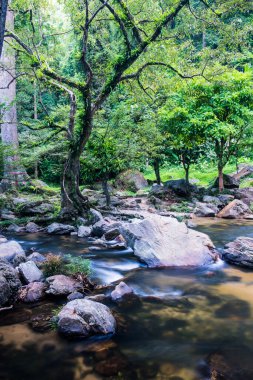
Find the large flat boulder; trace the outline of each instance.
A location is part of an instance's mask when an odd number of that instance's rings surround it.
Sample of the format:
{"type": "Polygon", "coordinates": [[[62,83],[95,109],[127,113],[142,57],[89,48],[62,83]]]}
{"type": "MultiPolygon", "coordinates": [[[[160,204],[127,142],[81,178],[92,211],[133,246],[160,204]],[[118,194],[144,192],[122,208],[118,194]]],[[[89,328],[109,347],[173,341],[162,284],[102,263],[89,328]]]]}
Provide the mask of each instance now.
{"type": "Polygon", "coordinates": [[[106,335],[115,333],[116,326],[116,322],[109,308],[103,304],[86,299],[78,299],[71,301],[65,305],[58,315],[58,329],[60,333],[68,337],[88,337],[94,335],[106,335]]]}
{"type": "Polygon", "coordinates": [[[69,295],[71,293],[78,291],[82,291],[83,287],[81,283],[73,278],[63,275],[57,275],[46,278],[46,282],[49,287],[46,293],[49,294],[57,296],[69,295]]]}
{"type": "Polygon", "coordinates": [[[240,237],[235,240],[225,245],[223,256],[224,260],[232,264],[237,265],[242,267],[253,268],[253,238],[245,237],[240,237]]]}
{"type": "Polygon", "coordinates": [[[11,241],[5,241],[0,244],[0,259],[4,259],[10,262],[13,262],[16,256],[19,255],[23,256],[25,259],[25,253],[23,249],[19,243],[13,240],[9,240],[11,241]]]}
{"type": "Polygon", "coordinates": [[[47,228],[47,233],[50,234],[56,234],[60,235],[69,234],[72,232],[75,232],[75,227],[70,225],[59,223],[55,223],[57,222],[50,224],[47,228]]]}
{"type": "Polygon", "coordinates": [[[121,233],[130,247],[134,250],[134,254],[147,264],[150,267],[158,267],[165,266],[169,267],[180,266],[199,266],[211,263],[218,257],[214,250],[214,245],[208,236],[202,233],[188,229],[185,223],[178,222],[175,218],[162,216],[154,214],[150,214],[143,220],[137,220],[131,223],[122,224],[120,228],[121,233]]]}
{"type": "Polygon", "coordinates": [[[237,219],[246,218],[253,213],[251,212],[250,208],[242,201],[237,199],[235,199],[222,209],[217,215],[217,217],[221,218],[230,219],[237,219]]]}

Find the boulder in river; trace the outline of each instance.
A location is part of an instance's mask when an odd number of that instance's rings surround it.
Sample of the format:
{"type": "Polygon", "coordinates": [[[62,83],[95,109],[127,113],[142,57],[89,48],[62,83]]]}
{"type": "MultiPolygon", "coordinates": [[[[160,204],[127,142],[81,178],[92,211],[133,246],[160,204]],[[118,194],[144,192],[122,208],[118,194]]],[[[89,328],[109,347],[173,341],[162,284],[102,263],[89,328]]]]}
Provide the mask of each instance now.
{"type": "Polygon", "coordinates": [[[11,241],[5,241],[1,243],[0,244],[0,259],[5,259],[10,262],[14,262],[13,261],[17,255],[21,255],[25,257],[25,253],[23,249],[19,243],[13,240],[9,240],[11,241]]]}
{"type": "Polygon", "coordinates": [[[47,233],[50,234],[57,234],[59,235],[70,234],[70,233],[75,231],[75,227],[70,225],[59,223],[51,223],[47,228],[47,233]]]}
{"type": "Polygon", "coordinates": [[[23,279],[26,284],[30,284],[29,283],[38,281],[39,283],[43,278],[43,274],[41,270],[39,269],[33,261],[28,261],[24,263],[22,263],[18,266],[18,270],[22,279],[23,279]]]}
{"type": "Polygon", "coordinates": [[[236,219],[243,218],[247,217],[252,214],[252,213],[250,209],[243,201],[235,199],[222,209],[217,215],[217,217],[221,218],[230,219],[236,219]]]}
{"type": "Polygon", "coordinates": [[[217,206],[213,204],[209,204],[198,202],[196,202],[196,206],[194,210],[194,214],[197,216],[202,217],[214,217],[219,211],[218,207],[217,206]]]}
{"type": "Polygon", "coordinates": [[[112,292],[111,295],[112,300],[115,301],[121,300],[124,296],[128,295],[133,294],[133,289],[126,284],[125,282],[121,281],[115,288],[112,292]]]}
{"type": "Polygon", "coordinates": [[[214,246],[208,235],[190,229],[183,223],[178,222],[175,218],[162,216],[154,214],[150,214],[143,220],[138,220],[128,223],[123,224],[120,228],[121,233],[126,240],[129,246],[133,249],[135,254],[150,267],[158,267],[165,266],[169,267],[178,266],[199,266],[212,263],[217,257],[217,252],[214,251],[214,246]]]}
{"type": "Polygon", "coordinates": [[[44,298],[46,286],[45,283],[41,282],[32,282],[20,289],[19,298],[20,300],[26,303],[30,303],[39,301],[44,298]]]}
{"type": "Polygon", "coordinates": [[[80,226],[79,226],[77,234],[79,238],[80,237],[82,238],[90,236],[91,232],[91,228],[87,226],[82,226],[84,225],[80,226]]]}
{"type": "Polygon", "coordinates": [[[232,264],[237,265],[242,267],[253,268],[253,238],[245,237],[240,237],[235,240],[234,241],[227,244],[225,246],[223,253],[223,259],[228,262],[232,264]]]}
{"type": "Polygon", "coordinates": [[[103,304],[86,299],[79,299],[68,302],[58,314],[57,319],[58,329],[60,333],[68,337],[87,337],[95,335],[106,335],[115,333],[116,326],[116,322],[109,308],[103,304]]]}
{"type": "Polygon", "coordinates": [[[14,301],[21,286],[21,283],[18,277],[17,273],[12,265],[6,261],[2,260],[0,260],[0,307],[13,302],[14,301]]]}
{"type": "Polygon", "coordinates": [[[83,287],[81,283],[73,278],[63,275],[54,275],[56,276],[47,277],[46,282],[49,286],[48,291],[47,289],[46,293],[49,294],[57,296],[68,295],[71,293],[81,291],[83,290],[83,287]]]}
{"type": "Polygon", "coordinates": [[[28,222],[25,228],[26,232],[31,233],[35,233],[39,232],[40,228],[37,224],[33,222],[29,222],[29,224],[28,222]]]}

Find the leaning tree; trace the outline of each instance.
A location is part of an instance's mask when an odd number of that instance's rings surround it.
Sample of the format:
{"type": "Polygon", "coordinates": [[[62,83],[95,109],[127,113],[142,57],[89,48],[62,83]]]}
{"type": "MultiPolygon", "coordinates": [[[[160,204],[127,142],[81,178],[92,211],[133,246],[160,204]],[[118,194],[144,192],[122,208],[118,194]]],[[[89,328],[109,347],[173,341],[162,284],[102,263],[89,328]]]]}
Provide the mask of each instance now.
{"type": "Polygon", "coordinates": [[[36,31],[36,23],[31,10],[24,13],[29,15],[30,29],[31,34],[28,38],[15,34],[12,30],[8,30],[6,35],[12,38],[17,50],[24,53],[38,80],[60,89],[69,96],[70,108],[67,127],[46,121],[50,127],[65,131],[65,135],[68,140],[68,154],[64,169],[61,190],[62,199],[61,204],[62,208],[61,215],[63,219],[69,219],[86,213],[89,207],[87,198],[82,195],[79,189],[80,157],[90,137],[93,127],[93,122],[99,110],[121,82],[136,79],[142,88],[141,77],[144,71],[161,67],[177,74],[183,78],[197,75],[196,70],[190,75],[183,75],[174,63],[166,53],[169,49],[168,44],[175,39],[175,25],[182,12],[200,8],[210,13],[208,17],[215,13],[214,9],[204,0],[190,4],[190,0],[166,0],[162,5],[160,1],[152,0],[146,2],[118,0],[114,1],[106,0],[76,0],[72,1],[66,0],[65,6],[72,23],[72,37],[76,42],[71,59],[76,62],[74,75],[67,74],[62,70],[57,70],[57,66],[53,64],[49,65],[52,61],[51,57],[46,58],[45,52],[40,53],[41,42],[36,41],[36,37],[44,39],[44,35],[36,31]]]}

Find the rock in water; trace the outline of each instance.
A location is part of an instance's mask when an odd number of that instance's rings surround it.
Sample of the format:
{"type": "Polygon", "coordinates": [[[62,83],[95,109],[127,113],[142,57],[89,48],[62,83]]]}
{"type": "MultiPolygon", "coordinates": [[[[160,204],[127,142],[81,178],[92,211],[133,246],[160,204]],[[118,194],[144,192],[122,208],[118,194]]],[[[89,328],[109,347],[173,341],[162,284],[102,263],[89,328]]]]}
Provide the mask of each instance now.
{"type": "Polygon", "coordinates": [[[22,288],[19,294],[19,299],[22,301],[27,303],[36,302],[40,300],[44,297],[45,293],[45,289],[46,287],[45,283],[39,282],[33,282],[23,287],[22,288]]]}
{"type": "Polygon", "coordinates": [[[47,233],[50,234],[56,234],[61,235],[66,234],[70,234],[70,233],[75,231],[75,227],[74,226],[58,223],[51,223],[47,228],[47,233]]]}
{"type": "Polygon", "coordinates": [[[46,292],[47,294],[51,294],[57,296],[65,295],[69,295],[71,293],[80,291],[84,290],[82,284],[78,281],[74,279],[64,275],[56,275],[47,278],[46,280],[47,284],[48,282],[49,288],[46,292]]]}
{"type": "Polygon", "coordinates": [[[116,327],[116,322],[108,307],[100,303],[85,299],[76,299],[78,300],[71,301],[65,305],[58,315],[58,329],[60,333],[68,337],[86,337],[94,335],[101,335],[114,334],[116,327]]]}
{"type": "Polygon", "coordinates": [[[111,295],[112,300],[116,301],[121,299],[126,295],[133,294],[133,289],[130,287],[124,282],[120,282],[115,288],[112,292],[111,295]]]}
{"type": "Polygon", "coordinates": [[[24,251],[20,245],[20,244],[13,240],[5,242],[4,242],[0,244],[0,259],[5,259],[10,262],[14,262],[13,261],[17,255],[22,255],[25,259],[25,255],[24,251]]]}
{"type": "Polygon", "coordinates": [[[252,213],[250,209],[243,201],[235,199],[226,206],[218,213],[217,217],[222,218],[228,219],[232,219],[243,218],[248,216],[252,214],[252,213]]]}
{"type": "Polygon", "coordinates": [[[0,306],[4,306],[4,305],[12,303],[15,299],[18,291],[21,286],[21,283],[13,266],[8,263],[8,262],[0,260],[0,306]]]}
{"type": "Polygon", "coordinates": [[[18,266],[18,270],[22,278],[26,284],[28,284],[32,282],[38,282],[42,280],[43,278],[43,274],[42,272],[36,265],[33,261],[29,261],[24,263],[23,263],[18,266]]]}
{"type": "Polygon", "coordinates": [[[127,241],[128,245],[133,249],[135,254],[150,267],[173,266],[199,266],[209,264],[217,259],[217,254],[214,250],[214,245],[207,235],[193,230],[189,230],[185,223],[180,223],[174,218],[165,217],[153,214],[150,214],[146,219],[139,221],[135,221],[131,223],[122,224],[120,228],[121,233],[127,241]]]}
{"type": "Polygon", "coordinates": [[[91,228],[87,226],[79,226],[78,231],[78,237],[82,237],[81,238],[90,236],[91,232],[91,228]]]}
{"type": "Polygon", "coordinates": [[[240,266],[249,268],[253,268],[253,238],[244,237],[240,237],[236,239],[236,240],[225,245],[223,256],[224,260],[232,264],[240,266]]]}

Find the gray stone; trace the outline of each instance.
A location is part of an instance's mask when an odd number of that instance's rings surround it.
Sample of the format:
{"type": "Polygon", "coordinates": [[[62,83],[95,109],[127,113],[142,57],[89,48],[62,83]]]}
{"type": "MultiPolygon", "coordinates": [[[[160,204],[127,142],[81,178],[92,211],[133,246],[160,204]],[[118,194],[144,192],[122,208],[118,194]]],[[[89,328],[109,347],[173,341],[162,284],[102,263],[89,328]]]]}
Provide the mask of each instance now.
{"type": "Polygon", "coordinates": [[[51,294],[57,296],[65,295],[69,295],[71,293],[78,292],[83,290],[83,287],[81,283],[73,278],[63,275],[57,275],[49,277],[46,279],[46,283],[50,286],[46,292],[47,294],[51,294]]]}
{"type": "Polygon", "coordinates": [[[21,283],[13,266],[6,261],[4,260],[0,260],[0,306],[3,306],[11,303],[16,299],[18,291],[21,287],[21,283]]]}
{"type": "Polygon", "coordinates": [[[207,235],[194,230],[189,230],[185,224],[178,222],[175,218],[165,217],[154,214],[150,214],[142,221],[137,220],[130,223],[121,224],[120,230],[128,245],[134,250],[134,254],[147,263],[149,267],[170,266],[199,266],[212,263],[217,257],[217,252],[214,251],[214,245],[207,235]]]}
{"type": "Polygon", "coordinates": [[[77,292],[74,292],[68,295],[67,298],[68,301],[72,301],[76,299],[82,299],[84,298],[84,294],[76,291],[77,292]]]}
{"type": "Polygon", "coordinates": [[[46,285],[42,282],[32,282],[27,285],[23,287],[22,288],[19,293],[19,299],[24,302],[27,303],[37,302],[44,298],[45,294],[46,285]]]}
{"type": "Polygon", "coordinates": [[[222,209],[217,215],[217,217],[221,218],[230,219],[238,219],[246,217],[249,215],[253,214],[252,213],[250,209],[243,201],[235,199],[222,209]]]}
{"type": "Polygon", "coordinates": [[[234,241],[227,244],[225,246],[223,253],[223,259],[228,262],[232,264],[237,265],[242,267],[253,268],[253,238],[245,237],[240,237],[235,240],[234,241]]]}
{"type": "Polygon", "coordinates": [[[190,195],[191,193],[198,192],[198,188],[194,185],[187,183],[185,179],[180,179],[176,180],[170,180],[164,183],[164,188],[167,189],[172,190],[175,194],[179,196],[186,197],[190,195]]]}
{"type": "Polygon", "coordinates": [[[70,233],[75,231],[75,227],[74,226],[58,223],[51,223],[47,228],[47,233],[50,234],[56,234],[61,235],[66,234],[70,234],[70,233]]]}
{"type": "Polygon", "coordinates": [[[91,228],[87,226],[79,226],[77,236],[83,238],[81,237],[86,237],[90,236],[91,232],[91,228]]]}
{"type": "Polygon", "coordinates": [[[0,259],[5,259],[10,262],[13,262],[15,256],[20,255],[25,257],[25,253],[23,249],[19,243],[13,240],[9,240],[11,241],[4,242],[0,244],[0,259]]]}
{"type": "Polygon", "coordinates": [[[135,192],[144,188],[148,186],[148,183],[144,177],[142,173],[136,170],[128,170],[123,172],[118,175],[115,181],[116,186],[122,189],[123,189],[135,192]]]}
{"type": "Polygon", "coordinates": [[[109,230],[105,232],[104,236],[105,240],[109,241],[112,240],[113,240],[120,235],[120,232],[118,228],[113,228],[109,229],[109,230]]]}
{"type": "Polygon", "coordinates": [[[38,264],[42,263],[46,261],[46,257],[41,254],[38,252],[34,252],[28,256],[27,259],[28,261],[32,261],[36,263],[37,264],[38,264]]]}
{"type": "Polygon", "coordinates": [[[133,289],[126,284],[126,283],[122,281],[122,282],[119,283],[112,292],[111,295],[112,300],[115,301],[121,300],[125,295],[133,294],[133,289]]]}
{"type": "Polygon", "coordinates": [[[197,202],[194,210],[194,214],[197,216],[202,217],[214,217],[219,211],[218,207],[217,206],[213,204],[209,204],[198,202],[197,202]]]}
{"type": "Polygon", "coordinates": [[[101,237],[108,231],[118,226],[118,223],[109,219],[110,218],[106,218],[96,223],[92,226],[91,235],[92,236],[101,237]]]}
{"type": "Polygon", "coordinates": [[[43,274],[42,272],[36,265],[33,261],[28,261],[28,262],[20,264],[18,267],[18,270],[22,279],[28,284],[32,282],[40,282],[43,278],[43,274]]]}
{"type": "Polygon", "coordinates": [[[58,315],[58,331],[65,336],[70,337],[87,337],[95,335],[106,335],[115,333],[116,326],[116,322],[109,308],[101,303],[96,302],[86,299],[80,299],[71,301],[65,305],[58,315]]]}
{"type": "Polygon", "coordinates": [[[206,195],[203,198],[203,202],[210,204],[212,204],[219,207],[220,206],[222,206],[222,202],[218,197],[206,195]]]}
{"type": "Polygon", "coordinates": [[[21,226],[16,225],[18,224],[12,223],[14,224],[9,225],[7,229],[8,232],[16,232],[14,233],[24,232],[25,230],[25,228],[21,226]]]}
{"type": "Polygon", "coordinates": [[[29,222],[28,224],[27,222],[26,228],[25,226],[26,232],[31,233],[37,233],[40,229],[40,228],[37,224],[33,222],[29,222]]]}

